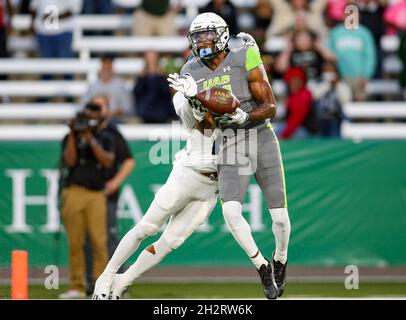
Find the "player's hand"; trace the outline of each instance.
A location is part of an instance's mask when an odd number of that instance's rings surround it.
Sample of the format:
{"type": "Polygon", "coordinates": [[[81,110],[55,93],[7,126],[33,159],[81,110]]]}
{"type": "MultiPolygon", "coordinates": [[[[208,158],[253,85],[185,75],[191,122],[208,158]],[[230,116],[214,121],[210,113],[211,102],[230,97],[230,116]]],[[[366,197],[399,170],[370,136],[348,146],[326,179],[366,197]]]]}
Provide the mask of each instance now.
{"type": "Polygon", "coordinates": [[[203,106],[199,100],[197,98],[193,97],[194,98],[187,98],[189,105],[191,106],[194,118],[200,122],[201,121],[205,118],[205,115],[207,111],[208,113],[208,109],[204,107],[203,106]]]}
{"type": "Polygon", "coordinates": [[[226,113],[223,116],[214,118],[219,125],[229,125],[235,123],[239,125],[244,124],[249,118],[249,114],[238,107],[234,112],[230,114],[226,113]]]}
{"type": "Polygon", "coordinates": [[[259,52],[259,48],[255,40],[251,35],[247,33],[241,32],[237,34],[237,38],[238,37],[242,38],[244,47],[245,46],[253,47],[256,48],[259,52]]]}
{"type": "Polygon", "coordinates": [[[167,79],[170,84],[168,85],[177,91],[183,93],[186,98],[195,97],[197,94],[197,85],[193,78],[190,74],[186,73],[187,74],[180,75],[176,73],[172,73],[174,74],[169,74],[167,79]]]}

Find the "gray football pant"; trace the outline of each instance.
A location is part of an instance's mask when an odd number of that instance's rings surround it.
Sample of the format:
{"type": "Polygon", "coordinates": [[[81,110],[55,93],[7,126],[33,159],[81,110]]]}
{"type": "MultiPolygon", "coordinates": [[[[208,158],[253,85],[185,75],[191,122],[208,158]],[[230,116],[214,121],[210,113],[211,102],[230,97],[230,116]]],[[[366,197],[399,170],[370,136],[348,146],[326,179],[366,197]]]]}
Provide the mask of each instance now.
{"type": "Polygon", "coordinates": [[[237,201],[242,204],[253,174],[265,197],[269,209],[278,208],[286,208],[287,206],[285,183],[282,159],[280,152],[279,143],[271,125],[267,126],[263,125],[254,129],[242,130],[236,134],[226,130],[223,133],[223,142],[220,147],[219,154],[219,186],[220,196],[223,203],[229,201],[237,201]]]}

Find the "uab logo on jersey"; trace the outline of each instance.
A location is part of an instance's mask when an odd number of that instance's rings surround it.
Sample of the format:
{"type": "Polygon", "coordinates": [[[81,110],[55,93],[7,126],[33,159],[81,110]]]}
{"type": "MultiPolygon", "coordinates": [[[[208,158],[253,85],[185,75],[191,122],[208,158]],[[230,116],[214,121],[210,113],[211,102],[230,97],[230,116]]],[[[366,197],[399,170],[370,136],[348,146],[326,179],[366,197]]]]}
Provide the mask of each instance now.
{"type": "Polygon", "coordinates": [[[232,91],[231,89],[230,80],[231,82],[230,75],[223,75],[221,76],[217,76],[213,78],[206,80],[203,83],[203,89],[206,90],[215,87],[221,87],[227,90],[232,91]]]}

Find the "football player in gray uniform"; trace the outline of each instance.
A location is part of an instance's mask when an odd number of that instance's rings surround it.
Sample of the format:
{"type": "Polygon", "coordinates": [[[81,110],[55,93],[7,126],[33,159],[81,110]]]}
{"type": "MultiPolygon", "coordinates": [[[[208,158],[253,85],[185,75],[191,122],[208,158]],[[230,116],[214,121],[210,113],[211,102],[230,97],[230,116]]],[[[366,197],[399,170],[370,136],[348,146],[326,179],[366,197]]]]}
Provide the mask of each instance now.
{"type": "Polygon", "coordinates": [[[197,16],[192,22],[188,35],[190,46],[194,57],[187,61],[179,74],[169,75],[170,86],[184,94],[192,108],[196,108],[200,105],[196,97],[198,92],[214,87],[229,89],[240,100],[240,106],[234,113],[222,115],[216,118],[218,126],[222,129],[222,141],[218,147],[218,159],[219,189],[221,198],[223,215],[230,232],[255,265],[260,276],[265,295],[269,299],[275,299],[283,294],[286,282],[287,253],[291,227],[287,207],[286,189],[282,159],[278,140],[269,121],[276,113],[276,103],[271,86],[266,75],[258,48],[253,38],[245,33],[241,35],[244,45],[232,49],[228,46],[230,38],[227,24],[222,18],[212,13],[204,13],[197,16]],[[275,250],[270,261],[262,255],[255,242],[249,225],[242,214],[242,205],[253,174],[265,197],[273,223],[272,228],[275,238],[275,250]]]}

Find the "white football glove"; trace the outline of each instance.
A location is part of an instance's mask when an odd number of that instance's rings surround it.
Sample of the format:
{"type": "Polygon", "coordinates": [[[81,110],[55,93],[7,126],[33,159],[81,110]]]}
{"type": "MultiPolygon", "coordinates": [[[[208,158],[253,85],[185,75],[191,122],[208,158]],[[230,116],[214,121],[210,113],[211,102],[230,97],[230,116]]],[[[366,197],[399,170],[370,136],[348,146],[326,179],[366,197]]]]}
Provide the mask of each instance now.
{"type": "Polygon", "coordinates": [[[238,37],[242,38],[244,47],[245,46],[253,47],[256,48],[259,52],[259,48],[255,40],[251,35],[247,33],[241,32],[237,34],[237,38],[238,37]]]}
{"type": "Polygon", "coordinates": [[[167,80],[170,84],[168,85],[177,91],[183,93],[186,98],[195,97],[197,94],[197,85],[193,78],[190,74],[186,73],[182,75],[176,74],[178,73],[172,73],[174,74],[169,74],[167,80]]]}
{"type": "Polygon", "coordinates": [[[194,118],[200,122],[205,118],[205,115],[207,111],[208,113],[208,109],[204,107],[203,106],[197,98],[187,98],[189,105],[191,106],[194,118]]]}
{"type": "Polygon", "coordinates": [[[245,123],[249,118],[249,114],[238,107],[234,112],[230,114],[226,113],[223,116],[214,118],[219,125],[229,125],[235,123],[239,125],[241,125],[245,123]]]}

